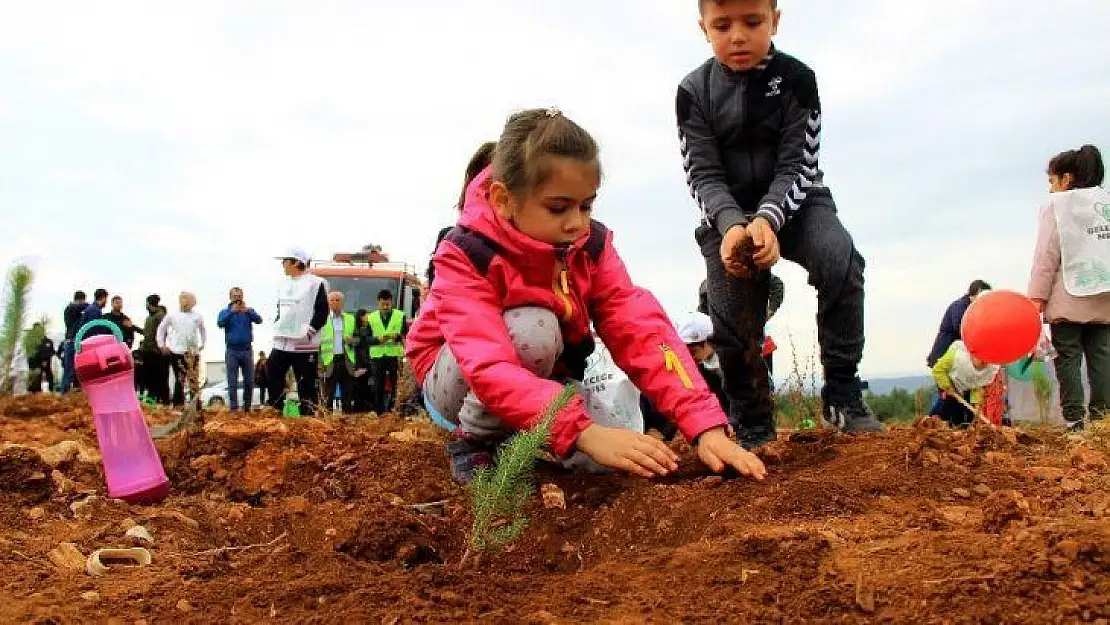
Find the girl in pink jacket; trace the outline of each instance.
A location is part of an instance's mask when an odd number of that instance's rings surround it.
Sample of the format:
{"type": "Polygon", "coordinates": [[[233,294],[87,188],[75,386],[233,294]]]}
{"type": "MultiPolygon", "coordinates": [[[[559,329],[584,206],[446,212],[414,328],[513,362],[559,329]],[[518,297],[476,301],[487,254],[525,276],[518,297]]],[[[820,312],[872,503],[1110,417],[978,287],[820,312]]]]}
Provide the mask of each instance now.
{"type": "MultiPolygon", "coordinates": [[[[720,473],[727,466],[761,480],[766,471],[758,458],[737,446],[727,435],[727,420],[658,302],[645,290],[633,285],[605,227],[590,218],[600,179],[597,144],[586,131],[554,109],[534,109],[510,117],[495,150],[493,164],[469,185],[460,222],[439,246],[433,260],[436,278],[429,297],[408,336],[407,354],[431,412],[455,426],[456,440],[448,446],[454,478],[467,483],[478,466],[489,466],[495,447],[513,432],[531,427],[544,409],[560,393],[563,380],[580,380],[592,348],[591,323],[619,365],[662,413],[673,419],[707,466],[720,473]]],[[[599,464],[646,477],[666,475],[677,468],[677,456],[658,440],[640,433],[597,425],[589,412],[603,409],[580,393],[556,417],[549,442],[553,454],[563,459],[578,450],[599,464]]]]}
{"type": "Polygon", "coordinates": [[[1059,382],[1063,415],[1072,429],[1083,428],[1088,411],[1084,398],[1082,363],[1085,359],[1090,392],[1089,415],[1090,419],[1102,419],[1110,408],[1110,193],[1101,187],[1106,172],[1098,148],[1088,145],[1080,149],[1063,152],[1049,162],[1048,173],[1051,194],[1040,210],[1040,222],[1028,295],[1038,306],[1051,326],[1052,343],[1058,354],[1054,363],[1059,382]]]}

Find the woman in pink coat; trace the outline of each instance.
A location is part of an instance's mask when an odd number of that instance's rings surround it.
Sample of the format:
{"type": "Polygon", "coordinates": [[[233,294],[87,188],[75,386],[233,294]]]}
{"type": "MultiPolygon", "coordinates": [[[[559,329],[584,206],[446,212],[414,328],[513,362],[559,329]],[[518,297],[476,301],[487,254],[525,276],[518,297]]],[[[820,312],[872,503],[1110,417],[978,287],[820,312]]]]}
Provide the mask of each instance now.
{"type": "Polygon", "coordinates": [[[1064,417],[1072,429],[1083,428],[1085,415],[1092,419],[1102,419],[1110,408],[1110,193],[1101,187],[1106,172],[1098,148],[1088,145],[1056,155],[1050,162],[1047,170],[1051,194],[1041,207],[1037,242],[1028,294],[1038,306],[1051,326],[1052,342],[1058,354],[1055,360],[1064,417]],[[1085,406],[1082,365],[1085,358],[1091,403],[1085,406]]]}

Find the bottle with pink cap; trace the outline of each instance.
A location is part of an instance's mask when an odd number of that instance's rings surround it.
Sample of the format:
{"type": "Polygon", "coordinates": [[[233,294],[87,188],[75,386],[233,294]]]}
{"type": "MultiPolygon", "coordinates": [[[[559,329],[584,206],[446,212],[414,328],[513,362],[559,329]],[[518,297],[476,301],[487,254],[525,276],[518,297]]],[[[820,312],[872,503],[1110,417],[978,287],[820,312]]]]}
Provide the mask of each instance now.
{"type": "Polygon", "coordinates": [[[110,497],[133,503],[158,503],[169,494],[169,483],[135,394],[134,365],[131,353],[123,342],[121,331],[115,324],[103,319],[89,322],[80,328],[75,338],[75,371],[92,408],[97,436],[110,497]],[[96,326],[111,328],[113,335],[98,335],[82,340],[88,330],[96,326]]]}

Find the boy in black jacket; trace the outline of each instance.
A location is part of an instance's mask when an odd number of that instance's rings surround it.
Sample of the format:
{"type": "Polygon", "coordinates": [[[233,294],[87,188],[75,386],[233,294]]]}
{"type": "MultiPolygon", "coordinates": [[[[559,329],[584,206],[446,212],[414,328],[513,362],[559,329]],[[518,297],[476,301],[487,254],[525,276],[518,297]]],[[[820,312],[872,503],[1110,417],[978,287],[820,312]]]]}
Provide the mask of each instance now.
{"type": "Polygon", "coordinates": [[[675,102],[682,154],[690,190],[701,210],[702,222],[695,235],[707,264],[709,309],[730,408],[729,421],[739,425],[738,434],[744,447],[757,448],[775,437],[772,399],[759,348],[766,319],[770,269],[781,255],[807,269],[810,284],[818,290],[818,331],[825,384],[822,394],[825,421],[847,432],[882,431],[882,427],[864,402],[857,372],[864,342],[864,261],[838,217],[830,191],[825,187],[818,160],[821,111],[815,75],[805,64],[775,49],[770,39],[776,33],[780,15],[776,0],[699,0],[701,27],[713,49],[714,57],[689,74],[680,84],[675,102]]]}

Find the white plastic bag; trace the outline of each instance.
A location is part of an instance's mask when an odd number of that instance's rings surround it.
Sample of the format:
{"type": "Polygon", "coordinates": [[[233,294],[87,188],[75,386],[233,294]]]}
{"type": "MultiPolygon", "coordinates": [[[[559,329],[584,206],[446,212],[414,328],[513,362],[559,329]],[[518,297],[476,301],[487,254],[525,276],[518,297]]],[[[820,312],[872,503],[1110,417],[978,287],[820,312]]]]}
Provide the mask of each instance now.
{"type": "MultiPolygon", "coordinates": [[[[640,404],[640,392],[622,370],[616,366],[608,349],[599,340],[594,353],[588,360],[583,382],[578,388],[582,392],[588,414],[598,425],[626,429],[642,433],[644,429],[644,422],[640,404]]],[[[598,473],[609,472],[580,451],[561,463],[565,468],[579,468],[598,473]]]]}
{"type": "Polygon", "coordinates": [[[643,433],[644,429],[644,422],[640,404],[640,392],[624,372],[615,364],[609,351],[602,343],[598,342],[595,352],[588,360],[583,382],[588,395],[587,405],[591,396],[600,404],[601,414],[592,414],[596,410],[591,410],[591,415],[599,424],[611,427],[617,427],[643,433]]]}
{"type": "Polygon", "coordinates": [[[1036,360],[1047,361],[1053,360],[1058,356],[1051,339],[1050,330],[1050,326],[1043,325],[1041,336],[1034,350],[1033,355],[1036,360]]]}

